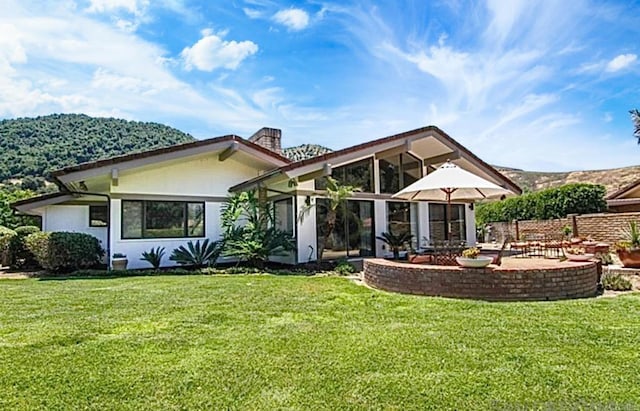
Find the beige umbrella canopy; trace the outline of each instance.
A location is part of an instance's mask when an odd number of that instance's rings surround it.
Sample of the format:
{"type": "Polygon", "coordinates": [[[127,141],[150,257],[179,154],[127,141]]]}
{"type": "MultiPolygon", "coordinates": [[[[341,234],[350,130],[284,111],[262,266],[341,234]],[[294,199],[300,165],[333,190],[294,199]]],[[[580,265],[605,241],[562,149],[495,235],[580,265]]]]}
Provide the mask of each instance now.
{"type": "MultiPolygon", "coordinates": [[[[511,191],[467,171],[448,161],[433,172],[429,174],[393,195],[392,197],[408,200],[440,201],[447,202],[449,217],[451,214],[451,201],[471,201],[501,197],[516,194],[511,191]]],[[[448,230],[448,237],[451,238],[451,224],[449,221],[448,230]]]]}

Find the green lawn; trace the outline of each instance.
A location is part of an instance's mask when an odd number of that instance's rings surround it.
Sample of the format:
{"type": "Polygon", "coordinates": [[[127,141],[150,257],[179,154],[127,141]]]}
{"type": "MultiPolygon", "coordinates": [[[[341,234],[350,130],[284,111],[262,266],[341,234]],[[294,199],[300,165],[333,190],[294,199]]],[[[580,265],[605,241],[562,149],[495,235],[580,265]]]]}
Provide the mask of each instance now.
{"type": "Polygon", "coordinates": [[[0,280],[0,409],[355,409],[599,409],[640,409],[640,295],[548,303],[491,303],[396,295],[373,291],[340,278],[253,276],[173,276],[56,281],[0,280]]]}

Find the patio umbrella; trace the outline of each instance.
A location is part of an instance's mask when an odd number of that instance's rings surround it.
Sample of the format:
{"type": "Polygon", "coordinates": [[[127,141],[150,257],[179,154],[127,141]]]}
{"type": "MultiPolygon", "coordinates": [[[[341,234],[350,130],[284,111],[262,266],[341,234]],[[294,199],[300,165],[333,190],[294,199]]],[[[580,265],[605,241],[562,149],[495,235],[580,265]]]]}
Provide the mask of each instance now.
{"type": "MultiPolygon", "coordinates": [[[[446,201],[447,205],[447,212],[450,220],[452,201],[470,201],[500,197],[504,195],[515,194],[508,190],[467,171],[448,161],[434,171],[393,195],[391,197],[409,200],[446,201]]],[[[449,220],[448,229],[448,238],[451,238],[451,223],[449,220]]]]}

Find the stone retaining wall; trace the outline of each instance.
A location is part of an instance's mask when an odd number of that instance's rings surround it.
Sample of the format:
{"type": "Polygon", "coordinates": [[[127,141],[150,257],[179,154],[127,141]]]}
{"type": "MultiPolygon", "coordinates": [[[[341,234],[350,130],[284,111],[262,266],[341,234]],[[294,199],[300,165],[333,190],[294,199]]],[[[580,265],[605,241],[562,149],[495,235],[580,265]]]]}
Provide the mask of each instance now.
{"type": "Polygon", "coordinates": [[[524,268],[518,269],[493,266],[482,269],[476,269],[453,266],[434,266],[403,263],[381,259],[366,259],[364,263],[364,279],[367,284],[378,289],[400,293],[447,297],[479,299],[491,301],[554,300],[596,296],[598,276],[596,263],[592,262],[579,263],[573,262],[564,262],[553,268],[536,269],[524,268]]]}

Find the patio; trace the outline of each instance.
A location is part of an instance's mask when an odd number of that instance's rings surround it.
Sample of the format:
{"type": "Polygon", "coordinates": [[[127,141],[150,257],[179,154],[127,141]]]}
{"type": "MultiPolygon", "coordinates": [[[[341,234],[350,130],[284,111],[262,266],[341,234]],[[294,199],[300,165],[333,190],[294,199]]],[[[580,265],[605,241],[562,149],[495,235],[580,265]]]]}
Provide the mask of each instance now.
{"type": "Polygon", "coordinates": [[[364,282],[370,286],[382,290],[410,294],[459,298],[466,298],[493,301],[553,300],[592,297],[597,293],[599,272],[598,263],[591,261],[581,262],[561,261],[550,259],[516,258],[509,257],[502,259],[502,266],[491,265],[483,269],[451,266],[412,264],[404,262],[381,259],[368,259],[364,261],[364,282]]]}

